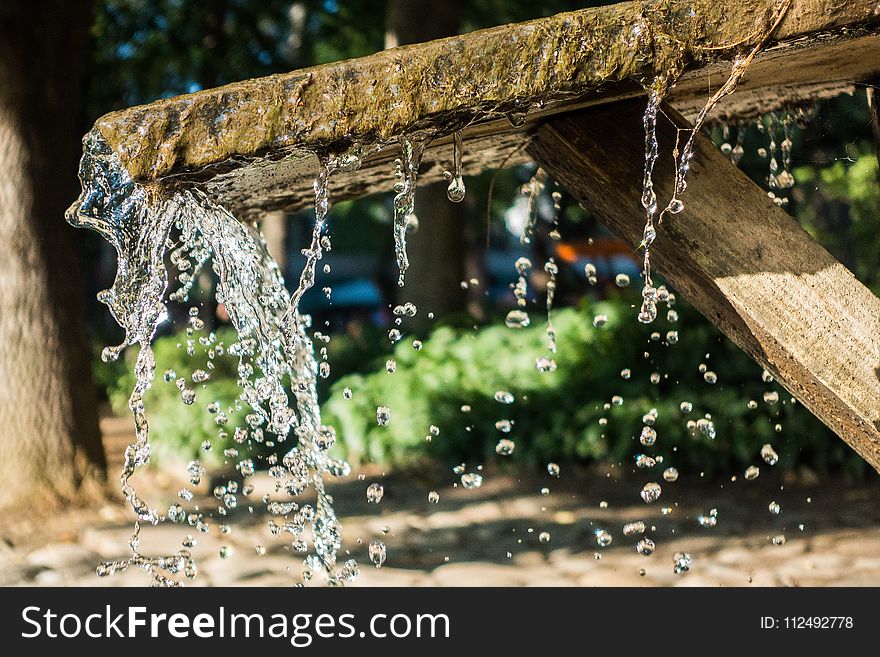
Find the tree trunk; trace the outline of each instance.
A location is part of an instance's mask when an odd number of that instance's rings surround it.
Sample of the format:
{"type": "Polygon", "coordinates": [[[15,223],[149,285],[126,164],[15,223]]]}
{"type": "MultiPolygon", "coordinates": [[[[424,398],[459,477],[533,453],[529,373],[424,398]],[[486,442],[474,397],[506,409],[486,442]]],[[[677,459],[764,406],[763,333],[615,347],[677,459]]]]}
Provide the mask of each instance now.
{"type": "MultiPolygon", "coordinates": [[[[446,196],[447,183],[437,183],[418,187],[416,197],[416,214],[419,218],[419,229],[407,238],[409,261],[405,286],[399,293],[399,301],[410,301],[418,307],[418,314],[408,325],[419,331],[425,331],[432,323],[427,316],[430,311],[437,317],[464,310],[468,296],[460,284],[465,278],[465,257],[467,250],[464,226],[466,215],[464,208],[449,201],[446,196]]],[[[459,26],[459,4],[457,0],[388,0],[386,8],[386,47],[419,43],[457,34],[459,26]]],[[[452,168],[452,150],[450,146],[448,169],[452,168]]]]}
{"type": "Polygon", "coordinates": [[[63,212],[76,195],[80,93],[91,18],[90,3],[44,0],[16,0],[0,6],[0,250],[0,482],[0,508],[25,504],[28,511],[93,497],[104,488],[106,462],[99,431],[95,392],[90,373],[90,354],[83,327],[81,288],[73,230],[64,221],[63,212]]]}

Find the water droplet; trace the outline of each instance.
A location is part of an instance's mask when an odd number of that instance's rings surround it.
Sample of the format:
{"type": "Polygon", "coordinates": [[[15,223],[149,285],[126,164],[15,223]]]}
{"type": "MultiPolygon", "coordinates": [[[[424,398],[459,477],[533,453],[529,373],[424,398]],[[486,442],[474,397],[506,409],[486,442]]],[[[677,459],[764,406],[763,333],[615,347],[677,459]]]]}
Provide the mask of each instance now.
{"type": "Polygon", "coordinates": [[[482,475],[475,473],[466,473],[461,476],[461,482],[463,487],[467,489],[474,489],[478,488],[482,486],[483,479],[482,475]]]}
{"type": "Polygon", "coordinates": [[[612,535],[604,529],[599,529],[595,531],[596,541],[599,546],[603,548],[608,546],[612,543],[613,539],[612,535]]]}
{"type": "Polygon", "coordinates": [[[544,531],[540,533],[538,538],[540,543],[545,543],[545,544],[549,542],[551,538],[550,533],[546,531],[544,531]]]}
{"type": "Polygon", "coordinates": [[[222,559],[226,559],[230,557],[234,551],[232,547],[226,546],[222,546],[219,551],[219,554],[222,559]]]}
{"type": "Polygon", "coordinates": [[[761,449],[761,456],[766,463],[771,466],[775,465],[778,461],[778,455],[770,444],[764,444],[761,449]]]}
{"type": "Polygon", "coordinates": [[[382,499],[384,495],[384,488],[381,484],[373,483],[368,486],[366,490],[366,497],[369,503],[378,504],[382,499]]]}
{"type": "Polygon", "coordinates": [[[622,370],[620,374],[622,379],[626,380],[630,379],[631,375],[631,370],[627,368],[626,368],[622,370]]]}
{"type": "Polygon", "coordinates": [[[706,371],[704,374],[704,379],[707,383],[711,384],[715,384],[717,381],[717,374],[713,371],[706,371]]]}
{"type": "Polygon", "coordinates": [[[664,480],[671,483],[677,481],[679,474],[676,468],[670,467],[664,470],[663,475],[664,480]]]}
{"type": "Polygon", "coordinates": [[[385,544],[379,540],[372,540],[368,547],[369,557],[372,563],[379,569],[386,562],[387,553],[385,544]]]}
{"type": "Polygon", "coordinates": [[[770,405],[773,405],[777,403],[779,399],[779,394],[775,391],[768,391],[763,393],[763,398],[764,402],[770,405]]]}
{"type": "Polygon", "coordinates": [[[346,172],[353,172],[357,170],[361,167],[361,160],[358,154],[354,152],[348,152],[341,155],[338,159],[338,165],[340,170],[346,172]]]}
{"type": "Polygon", "coordinates": [[[654,482],[646,483],[640,494],[641,497],[645,503],[651,503],[655,502],[660,498],[662,491],[660,485],[654,482]]]}
{"type": "Polygon", "coordinates": [[[783,546],[786,542],[786,538],[784,534],[775,535],[772,539],[772,544],[776,546],[783,546]]]}
{"type": "Polygon", "coordinates": [[[427,497],[429,503],[433,504],[437,504],[440,500],[440,496],[438,492],[434,490],[430,490],[427,497]]]}
{"type": "Polygon", "coordinates": [[[495,448],[496,453],[503,456],[510,456],[514,452],[515,448],[515,444],[512,440],[506,439],[500,439],[495,448]]]}
{"type": "Polygon", "coordinates": [[[507,391],[500,390],[495,392],[494,397],[495,401],[504,404],[511,404],[515,401],[514,397],[511,393],[507,391]]]}
{"type": "Polygon", "coordinates": [[[750,481],[758,478],[760,471],[758,467],[753,465],[748,467],[745,471],[744,474],[745,479],[750,481]]]}
{"type": "Polygon", "coordinates": [[[623,525],[623,534],[626,536],[631,536],[635,535],[642,534],[646,531],[646,526],[644,522],[640,521],[630,523],[623,525]]]}
{"type": "Polygon", "coordinates": [[[500,431],[504,433],[509,433],[512,429],[513,422],[507,419],[503,419],[496,421],[495,426],[496,430],[500,431]]]}
{"type": "Polygon", "coordinates": [[[608,321],[607,315],[601,314],[594,317],[593,322],[593,326],[598,328],[602,327],[606,325],[608,321]]]}
{"type": "Polygon", "coordinates": [[[389,407],[385,406],[379,406],[376,411],[376,418],[378,426],[386,426],[390,422],[391,416],[391,411],[389,407]]]}
{"type": "Polygon", "coordinates": [[[716,436],[716,431],[714,423],[710,420],[706,418],[701,418],[696,422],[696,426],[698,430],[711,440],[714,440],[716,436]]]}
{"type": "Polygon", "coordinates": [[[652,539],[648,538],[643,538],[637,543],[636,548],[637,553],[643,556],[647,557],[652,555],[655,551],[656,547],[655,543],[652,539]]]}
{"type": "Polygon", "coordinates": [[[701,514],[697,516],[697,522],[703,527],[710,528],[716,526],[717,522],[717,509],[712,509],[708,515],[701,514]]]}
{"type": "Polygon", "coordinates": [[[692,558],[690,554],[685,552],[676,552],[673,557],[674,574],[682,574],[688,572],[692,565],[692,558]]]}
{"type": "Polygon", "coordinates": [[[447,190],[447,196],[449,200],[456,203],[460,203],[465,199],[466,193],[466,187],[463,178],[460,176],[453,176],[450,181],[447,190]]]}
{"type": "Polygon", "coordinates": [[[547,464],[547,471],[550,476],[556,477],[560,477],[560,468],[558,464],[552,462],[547,464]]]}
{"type": "Polygon", "coordinates": [[[647,446],[651,446],[655,444],[657,437],[657,433],[653,428],[649,426],[645,426],[642,430],[639,439],[642,445],[647,446]]]}
{"type": "Polygon", "coordinates": [[[619,288],[624,288],[630,285],[630,278],[627,274],[621,273],[616,275],[615,279],[615,283],[619,288]]]}
{"type": "Polygon", "coordinates": [[[781,512],[781,508],[780,504],[774,501],[771,501],[768,506],[769,512],[773,515],[777,515],[781,512]]]}
{"type": "Polygon", "coordinates": [[[536,359],[536,368],[539,372],[544,373],[553,372],[557,370],[557,365],[555,360],[547,357],[540,357],[536,359]]]}
{"type": "Polygon", "coordinates": [[[686,414],[692,412],[693,408],[693,404],[687,401],[683,401],[680,405],[680,409],[681,413],[686,414]]]}
{"type": "Polygon", "coordinates": [[[530,322],[529,315],[524,311],[516,309],[510,311],[506,317],[505,324],[510,328],[520,329],[529,326],[530,322]]]}

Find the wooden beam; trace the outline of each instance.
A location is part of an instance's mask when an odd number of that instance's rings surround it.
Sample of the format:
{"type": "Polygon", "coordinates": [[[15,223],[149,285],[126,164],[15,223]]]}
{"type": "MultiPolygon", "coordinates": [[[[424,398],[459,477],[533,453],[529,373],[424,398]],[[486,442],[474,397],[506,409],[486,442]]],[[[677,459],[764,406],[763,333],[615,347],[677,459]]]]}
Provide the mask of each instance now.
{"type": "MultiPolygon", "coordinates": [[[[684,211],[663,221],[652,251],[655,268],[704,315],[779,380],[781,384],[875,468],[880,470],[880,300],[806,233],[794,220],[708,141],[700,135],[690,172],[684,211]]],[[[644,212],[640,204],[644,149],[642,122],[644,102],[630,102],[552,119],[538,129],[528,152],[588,209],[631,245],[637,246],[643,234],[644,212]]],[[[689,126],[676,111],[666,105],[658,126],[661,153],[654,178],[661,208],[671,196],[674,164],[671,155],[677,129],[689,126]]]]}
{"type": "MultiPolygon", "coordinates": [[[[386,146],[355,172],[340,172],[331,179],[331,197],[337,200],[392,188],[397,136],[422,131],[433,139],[422,160],[424,180],[438,179],[451,160],[449,138],[453,131],[464,130],[466,173],[497,166],[527,141],[531,131],[548,115],[623,99],[643,93],[636,81],[681,66],[684,71],[669,100],[686,115],[696,110],[729,75],[731,59],[755,44],[784,0],[650,0],[582,10],[417,45],[383,51],[370,56],[237,83],[111,113],[99,119],[94,126],[134,179],[149,185],[201,183],[209,194],[244,220],[275,209],[296,209],[312,204],[317,149],[344,149],[353,143],[386,146]]],[[[764,52],[754,62],[739,89],[719,105],[716,116],[742,117],[850,89],[853,84],[880,75],[880,22],[876,0],[793,0],[764,52]]]]}

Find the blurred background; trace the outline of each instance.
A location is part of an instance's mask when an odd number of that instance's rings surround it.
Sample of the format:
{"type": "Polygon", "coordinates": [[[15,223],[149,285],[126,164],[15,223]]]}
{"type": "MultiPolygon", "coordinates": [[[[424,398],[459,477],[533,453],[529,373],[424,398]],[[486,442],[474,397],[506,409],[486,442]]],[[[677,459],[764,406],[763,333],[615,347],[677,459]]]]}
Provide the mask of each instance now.
{"type": "MultiPolygon", "coordinates": [[[[634,515],[643,479],[638,438],[646,413],[655,416],[658,455],[680,473],[665,516],[676,516],[655,535],[688,536],[707,554],[743,549],[703,583],[747,583],[780,535],[800,554],[825,553],[838,542],[875,540],[877,474],[679,297],[672,312],[646,327],[635,321],[640,285],[640,259],[531,164],[467,178],[467,197],[461,205],[447,202],[445,184],[422,186],[416,198],[420,229],[410,236],[407,287],[397,288],[390,193],[336,204],[329,216],[334,249],[324,259],[330,266],[302,303],[330,340],[325,346],[329,372],[319,382],[325,422],[337,427],[337,453],[351,462],[355,472],[336,494],[355,536],[386,535],[390,562],[373,583],[526,583],[528,567],[542,583],[644,583],[651,577],[629,552],[600,572],[595,533],[634,515]],[[516,260],[523,256],[533,263],[527,282],[531,326],[514,332],[503,321],[515,304],[516,260]],[[540,372],[535,360],[546,356],[547,262],[557,265],[552,318],[558,341],[554,372],[540,372]],[[396,341],[393,306],[412,301],[421,311],[396,341]],[[387,496],[380,509],[368,508],[359,476],[384,483],[387,496]],[[462,491],[453,468],[463,463],[485,476],[480,490],[462,491]],[[528,245],[520,240],[535,189],[536,232],[528,245]],[[392,400],[399,412],[388,426],[376,425],[376,408],[392,400]],[[748,492],[740,487],[745,469],[758,464],[765,473],[748,492]],[[771,469],[760,456],[768,443],[779,456],[771,469]],[[499,439],[514,441],[512,454],[499,454],[499,439]],[[511,392],[516,403],[498,404],[497,392],[511,392]],[[455,563],[478,564],[478,570],[450,571],[455,563]],[[427,492],[439,490],[440,506],[430,507],[427,492]],[[717,373],[717,384],[706,383],[706,369],[717,373]],[[559,464],[563,475],[548,474],[548,464],[559,464]]],[[[99,361],[101,349],[123,335],[96,297],[115,277],[115,253],[97,235],[66,226],[62,213],[79,192],[76,176],[81,137],[104,112],[240,80],[368,54],[383,49],[604,3],[557,0],[302,0],[103,0],[11,2],[0,4],[0,471],[0,526],[9,582],[92,583],[94,558],[124,553],[127,515],[113,491],[124,445],[132,439],[126,403],[134,381],[132,354],[112,365],[99,361]],[[32,556],[48,542],[56,552],[32,556]]],[[[721,150],[742,144],[741,167],[875,293],[880,291],[880,196],[873,117],[863,88],[855,93],[736,126],[711,126],[708,131],[721,150]],[[771,138],[780,143],[790,131],[794,188],[769,190],[771,138]]],[[[216,425],[200,406],[184,406],[175,387],[157,383],[146,397],[155,457],[149,487],[172,500],[185,463],[196,457],[220,474],[230,469],[216,425]]],[[[265,217],[263,233],[289,284],[299,276],[314,216],[304,213],[265,217]]],[[[158,369],[192,370],[184,308],[155,341],[158,369]]],[[[207,270],[190,300],[220,340],[235,341],[207,270]]],[[[199,396],[230,406],[238,396],[234,360],[220,358],[199,396]]],[[[846,555],[826,566],[821,583],[839,581],[855,562],[846,555]]],[[[226,561],[207,573],[208,583],[235,583],[226,561]]],[[[275,569],[260,565],[247,582],[276,584],[275,569]]],[[[811,580],[771,568],[764,584],[811,580]]],[[[880,582],[880,562],[865,569],[880,582]]]]}

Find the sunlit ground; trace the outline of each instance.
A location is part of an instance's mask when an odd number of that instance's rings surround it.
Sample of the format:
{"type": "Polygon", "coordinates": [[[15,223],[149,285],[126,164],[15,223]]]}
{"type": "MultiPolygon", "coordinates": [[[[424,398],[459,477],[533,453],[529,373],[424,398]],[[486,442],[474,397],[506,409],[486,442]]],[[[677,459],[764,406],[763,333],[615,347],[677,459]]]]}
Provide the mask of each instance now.
{"type": "MultiPolygon", "coordinates": [[[[766,467],[757,480],[716,481],[684,480],[666,484],[659,502],[648,506],[639,498],[640,480],[617,478],[614,468],[578,468],[562,464],[559,479],[535,470],[486,471],[482,488],[470,490],[452,486],[457,477],[441,467],[389,474],[368,469],[331,487],[344,528],[344,548],[361,563],[359,586],[875,586],[880,584],[880,510],[873,502],[880,492],[880,482],[851,485],[834,480],[821,480],[807,472],[785,480],[766,467]],[[387,561],[379,570],[370,564],[366,546],[377,538],[387,544],[387,561]],[[678,551],[692,555],[690,572],[674,574],[673,557],[678,551]],[[376,481],[384,485],[384,497],[378,505],[367,502],[365,488],[376,481]],[[635,545],[644,535],[654,540],[657,549],[650,557],[637,554],[635,545]],[[623,525],[640,521],[646,524],[645,534],[624,536],[623,525]],[[715,527],[701,526],[696,518],[709,515],[717,509],[715,527]],[[613,542],[600,548],[595,533],[607,530],[613,542]],[[440,493],[438,504],[427,501],[430,490],[440,493]],[[779,514],[770,513],[772,501],[780,506],[779,514]]],[[[146,574],[135,569],[103,579],[94,575],[97,561],[125,557],[131,529],[128,507],[118,500],[93,511],[67,511],[47,520],[23,515],[0,546],[0,584],[141,586],[150,583],[146,574]]],[[[189,526],[166,523],[142,532],[143,553],[175,552],[188,532],[198,540],[192,551],[200,569],[194,585],[290,585],[299,580],[302,560],[267,529],[268,516],[260,497],[273,488],[268,474],[256,474],[252,514],[243,502],[229,519],[230,534],[220,534],[216,515],[209,533],[202,535],[189,526]],[[231,554],[225,559],[219,556],[224,545],[231,554]]],[[[143,474],[142,488],[167,508],[184,482],[182,465],[143,474]]],[[[120,464],[122,449],[131,436],[128,419],[109,417],[102,422],[113,468],[120,464]]],[[[199,489],[204,510],[216,508],[206,481],[199,489]]]]}

